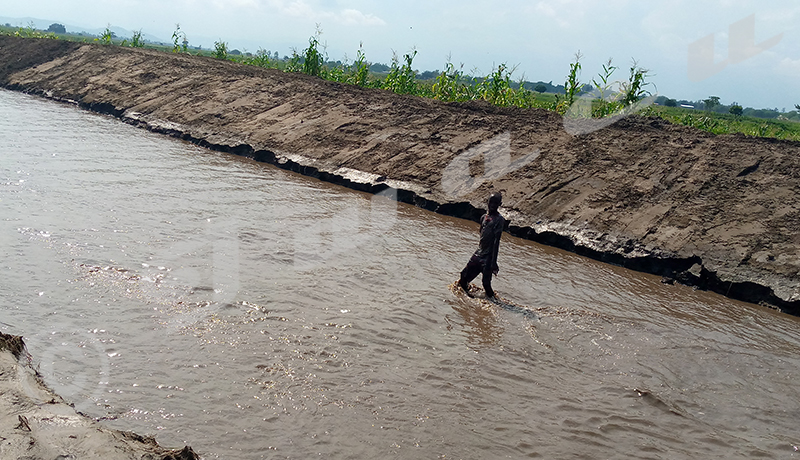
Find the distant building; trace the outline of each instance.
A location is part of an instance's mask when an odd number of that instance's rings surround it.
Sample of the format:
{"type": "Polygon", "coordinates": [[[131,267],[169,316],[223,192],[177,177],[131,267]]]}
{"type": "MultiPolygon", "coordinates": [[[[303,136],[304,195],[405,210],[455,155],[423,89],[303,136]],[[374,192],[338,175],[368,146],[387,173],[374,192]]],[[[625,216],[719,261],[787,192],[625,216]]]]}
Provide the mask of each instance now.
{"type": "Polygon", "coordinates": [[[695,108],[693,105],[685,104],[680,104],[681,109],[682,108],[693,109],[695,108]]]}

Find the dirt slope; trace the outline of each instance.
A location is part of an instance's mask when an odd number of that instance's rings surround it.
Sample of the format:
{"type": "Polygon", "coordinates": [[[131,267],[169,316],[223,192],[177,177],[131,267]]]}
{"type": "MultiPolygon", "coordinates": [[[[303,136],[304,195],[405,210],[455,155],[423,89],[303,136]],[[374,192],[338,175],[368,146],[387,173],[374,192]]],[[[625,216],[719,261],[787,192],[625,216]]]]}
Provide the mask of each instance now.
{"type": "Polygon", "coordinates": [[[654,119],[627,117],[610,126],[581,135],[570,135],[561,117],[547,111],[498,108],[480,103],[450,104],[328,82],[307,76],[245,66],[213,59],[102,45],[54,44],[50,41],[0,37],[0,63],[24,56],[23,60],[0,68],[0,83],[6,87],[79,103],[85,107],[214,148],[248,156],[373,193],[388,187],[399,189],[399,199],[443,213],[475,219],[490,189],[504,191],[504,211],[511,219],[511,233],[610,262],[672,278],[743,300],[765,303],[796,314],[800,311],[800,143],[731,135],[717,136],[654,119]]]}
{"type": "Polygon", "coordinates": [[[46,387],[39,376],[30,366],[30,359],[21,337],[0,333],[0,459],[41,459],[156,460],[194,460],[199,458],[189,447],[179,450],[168,450],[159,446],[154,439],[140,436],[133,433],[106,429],[91,419],[81,414],[46,387]]]}

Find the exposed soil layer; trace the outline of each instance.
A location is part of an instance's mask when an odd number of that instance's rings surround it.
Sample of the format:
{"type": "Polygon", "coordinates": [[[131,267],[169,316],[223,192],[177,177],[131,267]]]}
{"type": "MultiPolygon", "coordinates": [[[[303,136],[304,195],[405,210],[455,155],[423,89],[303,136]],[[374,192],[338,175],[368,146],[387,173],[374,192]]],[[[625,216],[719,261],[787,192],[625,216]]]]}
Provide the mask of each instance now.
{"type": "Polygon", "coordinates": [[[662,276],[745,301],[765,304],[793,314],[800,314],[800,143],[734,135],[716,135],[650,118],[631,116],[581,135],[571,135],[560,116],[549,111],[500,108],[481,103],[446,103],[329,82],[308,76],[246,66],[209,58],[119,47],[0,37],[0,62],[13,63],[0,67],[0,84],[8,88],[75,103],[149,129],[373,193],[390,188],[398,190],[398,199],[444,214],[476,220],[490,191],[501,190],[512,234],[562,248],[597,259],[662,276]]]}
{"type": "Polygon", "coordinates": [[[153,438],[139,436],[133,433],[106,429],[93,420],[81,414],[46,387],[39,376],[30,366],[30,357],[25,349],[22,337],[0,333],[0,459],[63,459],[176,460],[195,460],[199,458],[188,446],[178,451],[161,448],[153,438]]]}

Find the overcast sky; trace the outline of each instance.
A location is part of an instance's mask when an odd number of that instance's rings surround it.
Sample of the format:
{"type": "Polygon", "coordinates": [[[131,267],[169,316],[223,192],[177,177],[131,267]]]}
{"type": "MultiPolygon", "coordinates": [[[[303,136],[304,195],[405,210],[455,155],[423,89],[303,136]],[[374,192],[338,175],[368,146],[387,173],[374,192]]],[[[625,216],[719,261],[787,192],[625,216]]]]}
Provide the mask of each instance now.
{"type": "Polygon", "coordinates": [[[212,47],[215,40],[228,41],[229,47],[254,52],[260,47],[286,55],[305,47],[319,23],[329,58],[335,60],[352,59],[362,41],[368,61],[390,63],[393,51],[401,55],[415,48],[419,52],[413,66],[419,70],[442,69],[448,58],[467,72],[484,77],[500,62],[517,67],[513,79],[542,80],[562,85],[576,51],[582,52],[582,81],[591,81],[610,57],[619,68],[614,79],[626,79],[632,58],[653,73],[651,91],[678,99],[696,100],[718,95],[725,105],[735,101],[745,106],[792,110],[800,101],[797,85],[800,80],[800,0],[653,0],[568,0],[487,2],[471,0],[407,0],[401,1],[341,0],[0,0],[0,16],[18,18],[32,17],[90,29],[110,25],[143,32],[169,41],[178,22],[191,44],[212,47]]]}

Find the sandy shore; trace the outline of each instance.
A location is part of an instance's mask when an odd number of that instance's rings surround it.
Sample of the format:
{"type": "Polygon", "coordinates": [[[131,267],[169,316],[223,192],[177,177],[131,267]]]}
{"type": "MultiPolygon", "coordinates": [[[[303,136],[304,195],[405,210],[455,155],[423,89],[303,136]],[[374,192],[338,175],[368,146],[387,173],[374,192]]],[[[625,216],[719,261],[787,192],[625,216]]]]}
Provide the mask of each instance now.
{"type": "Polygon", "coordinates": [[[24,459],[172,460],[190,460],[199,458],[189,446],[174,451],[160,447],[153,438],[143,437],[133,433],[108,429],[86,416],[77,412],[74,407],[47,388],[41,378],[30,365],[31,359],[21,337],[0,333],[0,456],[3,460],[24,459]]]}
{"type": "Polygon", "coordinates": [[[215,149],[242,155],[325,180],[374,193],[390,188],[398,191],[398,199],[444,214],[476,220],[490,191],[499,190],[505,194],[503,213],[511,219],[510,233],[621,266],[650,273],[749,302],[760,303],[794,314],[800,314],[800,143],[734,135],[716,135],[654,119],[630,116],[600,129],[570,126],[561,116],[548,111],[502,108],[480,103],[447,103],[329,82],[312,77],[183,54],[42,39],[22,39],[0,36],[0,86],[77,104],[82,107],[115,116],[127,122],[215,149]]]}

